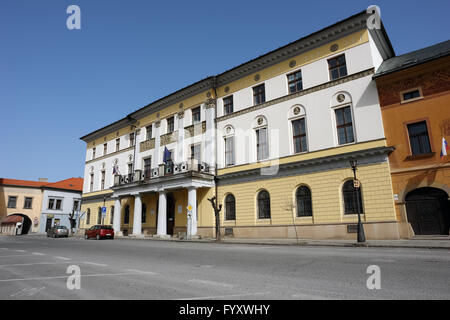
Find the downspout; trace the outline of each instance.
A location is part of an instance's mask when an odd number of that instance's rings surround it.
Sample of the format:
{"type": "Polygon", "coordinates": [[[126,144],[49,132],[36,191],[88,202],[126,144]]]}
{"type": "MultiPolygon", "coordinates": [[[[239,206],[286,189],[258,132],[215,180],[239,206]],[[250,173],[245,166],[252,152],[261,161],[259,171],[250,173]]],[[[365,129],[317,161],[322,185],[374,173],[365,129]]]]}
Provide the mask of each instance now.
{"type": "MultiPolygon", "coordinates": [[[[216,204],[217,208],[219,206],[218,191],[218,164],[217,166],[218,161],[217,140],[218,142],[217,121],[217,95],[216,80],[216,76],[213,76],[212,82],[212,86],[214,91],[214,97],[216,101],[215,106],[215,117],[214,121],[215,129],[215,142],[214,140],[215,146],[215,169],[214,173],[215,189],[216,204]]],[[[219,224],[218,229],[219,235],[218,239],[220,239],[220,215],[219,218],[219,224]]],[[[216,237],[217,239],[217,234],[216,237]]]]}

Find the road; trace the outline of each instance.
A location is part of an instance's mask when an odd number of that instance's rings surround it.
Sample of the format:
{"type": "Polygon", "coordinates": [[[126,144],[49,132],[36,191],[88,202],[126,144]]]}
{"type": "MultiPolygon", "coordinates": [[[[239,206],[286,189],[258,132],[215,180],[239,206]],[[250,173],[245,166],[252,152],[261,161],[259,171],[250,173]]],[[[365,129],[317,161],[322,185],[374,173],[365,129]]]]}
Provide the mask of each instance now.
{"type": "Polygon", "coordinates": [[[0,236],[0,299],[130,299],[233,300],[239,299],[252,300],[276,300],[280,299],[297,300],[326,299],[450,299],[450,250],[375,248],[298,247],[292,246],[225,244],[116,239],[112,240],[85,240],[81,238],[54,239],[43,236],[26,236],[14,237],[0,236]],[[367,268],[373,264],[380,268],[380,289],[368,289],[367,280],[373,274],[367,273],[367,268]],[[69,289],[67,283],[76,284],[67,272],[69,266],[78,266],[81,273],[79,289],[69,289]]]}

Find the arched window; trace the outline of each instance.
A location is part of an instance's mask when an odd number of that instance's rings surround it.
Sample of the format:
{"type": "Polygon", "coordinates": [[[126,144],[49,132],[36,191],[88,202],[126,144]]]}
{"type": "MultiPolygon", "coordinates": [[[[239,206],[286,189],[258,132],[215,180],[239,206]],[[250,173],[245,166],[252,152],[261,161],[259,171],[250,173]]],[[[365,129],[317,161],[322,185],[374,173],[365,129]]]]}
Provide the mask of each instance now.
{"type": "Polygon", "coordinates": [[[97,224],[101,224],[102,216],[102,207],[98,207],[97,223],[97,224]]]}
{"type": "Polygon", "coordinates": [[[270,210],[270,197],[269,193],[265,190],[263,190],[258,193],[257,201],[258,199],[258,218],[261,219],[270,219],[271,215],[270,210]]]}
{"type": "Polygon", "coordinates": [[[344,183],[342,189],[344,205],[344,214],[357,214],[358,212],[358,197],[359,199],[359,213],[363,213],[362,199],[361,192],[361,185],[359,188],[355,188],[353,180],[349,180],[344,183]]]}
{"type": "Polygon", "coordinates": [[[312,215],[312,209],[311,192],[309,188],[305,186],[302,186],[297,189],[296,193],[297,213],[297,217],[313,216],[312,215]]]}
{"type": "Polygon", "coordinates": [[[124,224],[128,224],[129,222],[130,213],[130,209],[129,205],[127,205],[125,206],[124,215],[124,224]]]}
{"type": "Polygon", "coordinates": [[[146,212],[147,208],[145,203],[142,203],[142,212],[141,210],[142,219],[141,223],[146,223],[146,212]]]}
{"type": "Polygon", "coordinates": [[[235,198],[232,194],[228,194],[225,199],[225,220],[234,220],[236,219],[235,204],[235,198]]]}
{"type": "Polygon", "coordinates": [[[110,218],[110,224],[113,224],[114,218],[114,206],[111,206],[110,213],[111,211],[110,218]]]}
{"type": "Polygon", "coordinates": [[[87,209],[86,220],[86,225],[89,225],[90,223],[90,218],[91,212],[89,208],[87,209]]]}

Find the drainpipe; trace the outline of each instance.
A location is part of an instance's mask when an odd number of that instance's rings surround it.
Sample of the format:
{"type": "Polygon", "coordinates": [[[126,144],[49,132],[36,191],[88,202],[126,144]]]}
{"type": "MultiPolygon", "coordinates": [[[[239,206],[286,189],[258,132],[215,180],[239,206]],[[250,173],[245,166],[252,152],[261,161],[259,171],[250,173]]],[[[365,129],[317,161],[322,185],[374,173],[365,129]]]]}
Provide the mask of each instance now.
{"type": "MultiPolygon", "coordinates": [[[[218,139],[217,124],[217,97],[216,80],[216,76],[213,76],[212,82],[212,86],[214,91],[214,98],[216,99],[215,110],[215,117],[214,121],[215,125],[215,142],[214,140],[215,146],[215,168],[214,172],[215,190],[216,203],[217,207],[219,205],[218,192],[218,177],[217,179],[218,173],[218,166],[217,164],[218,160],[217,143],[218,139]]],[[[220,235],[220,216],[219,218],[219,224],[218,228],[219,234],[219,239],[221,238],[220,235]]],[[[216,238],[217,240],[217,236],[216,234],[216,238]]]]}

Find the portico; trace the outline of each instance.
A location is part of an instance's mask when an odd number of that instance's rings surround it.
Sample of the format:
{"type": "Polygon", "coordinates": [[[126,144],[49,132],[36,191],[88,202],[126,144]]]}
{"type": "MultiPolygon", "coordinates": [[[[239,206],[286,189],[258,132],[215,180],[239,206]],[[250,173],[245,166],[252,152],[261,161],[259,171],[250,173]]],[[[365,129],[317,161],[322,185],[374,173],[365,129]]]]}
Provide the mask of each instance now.
{"type": "Polygon", "coordinates": [[[177,174],[177,175],[155,178],[148,180],[139,181],[114,187],[112,196],[115,200],[114,212],[118,213],[114,215],[113,226],[116,234],[128,234],[137,237],[141,237],[145,235],[142,229],[148,229],[154,237],[167,238],[172,236],[179,232],[186,232],[186,237],[191,238],[197,236],[198,209],[197,198],[197,192],[201,189],[208,189],[214,187],[214,180],[212,174],[193,171],[177,174]],[[125,215],[129,212],[131,223],[125,215]],[[131,234],[127,231],[132,228],[131,234]],[[147,222],[142,222],[145,217],[147,222]],[[149,212],[151,216],[147,219],[149,212]]]}

